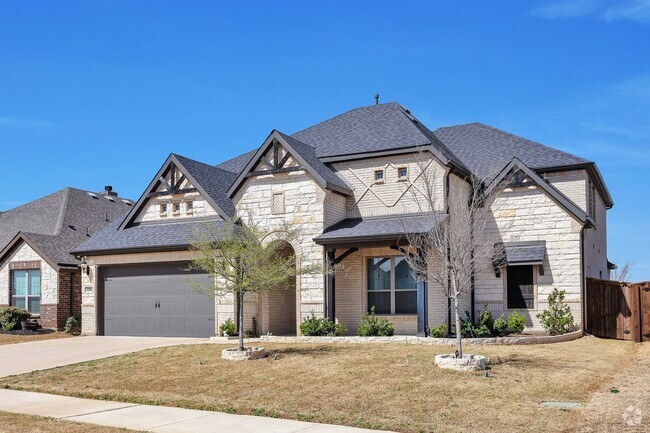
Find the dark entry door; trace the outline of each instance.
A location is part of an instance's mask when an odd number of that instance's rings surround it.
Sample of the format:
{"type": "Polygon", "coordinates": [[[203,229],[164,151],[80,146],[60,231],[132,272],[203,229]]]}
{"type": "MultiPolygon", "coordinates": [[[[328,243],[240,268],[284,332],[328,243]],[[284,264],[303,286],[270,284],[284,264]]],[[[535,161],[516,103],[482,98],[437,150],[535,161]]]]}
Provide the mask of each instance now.
{"type": "Polygon", "coordinates": [[[210,281],[208,274],[194,271],[190,272],[182,270],[187,267],[187,263],[156,263],[137,265],[100,267],[100,278],[103,285],[103,335],[122,336],[208,337],[215,335],[215,302],[206,295],[198,292],[188,284],[188,280],[198,281],[207,286],[210,281]]]}

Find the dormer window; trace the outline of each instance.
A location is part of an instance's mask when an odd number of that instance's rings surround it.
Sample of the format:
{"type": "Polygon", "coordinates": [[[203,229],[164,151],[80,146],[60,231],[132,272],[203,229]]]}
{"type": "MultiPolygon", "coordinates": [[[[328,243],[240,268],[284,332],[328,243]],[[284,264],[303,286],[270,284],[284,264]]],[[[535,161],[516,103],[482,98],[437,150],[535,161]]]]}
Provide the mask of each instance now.
{"type": "Polygon", "coordinates": [[[185,203],[185,211],[187,214],[191,214],[193,211],[193,201],[189,201],[185,203]]]}
{"type": "Polygon", "coordinates": [[[407,180],[408,178],[408,167],[399,167],[397,168],[398,180],[402,181],[403,180],[407,180]]]}
{"type": "Polygon", "coordinates": [[[375,170],[374,173],[374,182],[377,183],[384,183],[384,170],[382,169],[378,170],[375,170]]]}
{"type": "Polygon", "coordinates": [[[176,202],[178,203],[173,203],[173,215],[179,215],[181,210],[181,203],[176,202]]]}

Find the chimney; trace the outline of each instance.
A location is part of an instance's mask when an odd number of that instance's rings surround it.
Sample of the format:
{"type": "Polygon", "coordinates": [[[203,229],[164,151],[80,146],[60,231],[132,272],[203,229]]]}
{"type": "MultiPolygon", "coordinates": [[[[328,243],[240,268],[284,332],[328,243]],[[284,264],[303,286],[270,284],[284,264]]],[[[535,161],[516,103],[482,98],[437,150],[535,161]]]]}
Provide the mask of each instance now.
{"type": "Polygon", "coordinates": [[[116,197],[118,196],[118,194],[112,190],[112,186],[108,185],[104,187],[104,191],[100,193],[102,195],[116,197]]]}

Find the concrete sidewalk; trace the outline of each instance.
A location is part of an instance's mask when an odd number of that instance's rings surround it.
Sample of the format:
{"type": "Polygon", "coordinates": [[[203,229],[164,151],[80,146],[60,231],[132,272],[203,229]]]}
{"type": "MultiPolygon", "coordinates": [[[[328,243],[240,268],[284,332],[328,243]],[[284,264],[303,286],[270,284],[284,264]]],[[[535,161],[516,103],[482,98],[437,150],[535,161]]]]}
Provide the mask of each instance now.
{"type": "Polygon", "coordinates": [[[206,343],[209,339],[191,338],[135,337],[84,336],[79,337],[37,341],[5,345],[0,347],[0,377],[25,373],[37,370],[41,370],[140,351],[148,349],[183,344],[206,343]]]}
{"type": "Polygon", "coordinates": [[[379,431],[332,425],[320,424],[281,419],[185,409],[161,406],[151,406],[84,399],[46,394],[1,389],[0,394],[0,411],[42,416],[65,420],[150,432],[171,433],[290,433],[298,432],[307,433],[376,433],[379,431]]]}

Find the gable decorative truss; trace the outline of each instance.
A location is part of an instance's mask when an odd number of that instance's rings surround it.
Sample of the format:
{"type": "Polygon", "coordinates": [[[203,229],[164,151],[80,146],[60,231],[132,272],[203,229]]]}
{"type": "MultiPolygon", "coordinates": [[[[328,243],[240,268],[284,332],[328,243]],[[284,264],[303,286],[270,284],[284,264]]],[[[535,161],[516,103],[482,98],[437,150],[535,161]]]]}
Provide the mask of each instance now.
{"type": "Polygon", "coordinates": [[[119,228],[120,231],[132,224],[137,216],[143,209],[150,198],[167,195],[174,195],[198,192],[222,218],[226,219],[232,216],[230,213],[225,211],[206,191],[202,185],[192,176],[191,172],[184,167],[182,163],[176,155],[172,153],[165,161],[141,197],[124,219],[119,228]],[[181,186],[186,179],[193,186],[190,188],[181,188],[181,186]],[[164,189],[160,191],[157,189],[162,185],[164,189]]]}
{"type": "Polygon", "coordinates": [[[242,171],[227,192],[228,196],[232,198],[248,178],[283,173],[302,171],[309,173],[320,186],[343,195],[352,195],[352,189],[328,167],[319,160],[313,148],[276,130],[273,130],[242,171]],[[295,165],[286,166],[290,159],[294,161],[295,165]],[[272,148],[271,158],[266,156],[272,148]],[[281,154],[281,147],[285,150],[285,154],[281,154]]]}
{"type": "Polygon", "coordinates": [[[505,187],[525,187],[534,185],[540,187],[552,200],[583,225],[590,226],[594,224],[589,216],[581,209],[577,205],[516,157],[513,158],[492,181],[486,188],[486,194],[490,194],[497,187],[502,186],[504,180],[509,174],[513,173],[514,177],[505,187]]]}

